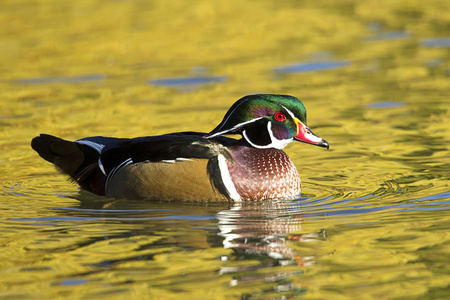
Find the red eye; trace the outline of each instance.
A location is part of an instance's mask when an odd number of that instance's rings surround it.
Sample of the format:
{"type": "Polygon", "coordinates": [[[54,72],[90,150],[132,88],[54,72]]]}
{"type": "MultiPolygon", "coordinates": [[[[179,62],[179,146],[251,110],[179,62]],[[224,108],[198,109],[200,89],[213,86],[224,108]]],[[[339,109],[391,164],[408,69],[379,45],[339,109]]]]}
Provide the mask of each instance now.
{"type": "Polygon", "coordinates": [[[275,112],[274,118],[276,121],[280,121],[281,122],[286,120],[286,118],[285,114],[281,113],[282,112],[277,112],[276,114],[275,112]]]}

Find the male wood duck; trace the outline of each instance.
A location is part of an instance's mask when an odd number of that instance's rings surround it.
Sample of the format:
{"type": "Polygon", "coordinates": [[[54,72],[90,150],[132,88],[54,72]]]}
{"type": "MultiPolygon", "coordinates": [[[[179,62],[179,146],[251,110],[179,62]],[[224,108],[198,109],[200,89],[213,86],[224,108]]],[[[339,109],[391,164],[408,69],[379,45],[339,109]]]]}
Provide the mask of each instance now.
{"type": "Polygon", "coordinates": [[[225,115],[221,123],[209,133],[185,132],[127,139],[106,137],[88,137],[73,142],[64,140],[50,135],[42,134],[32,140],[31,146],[44,159],[54,164],[66,173],[84,189],[95,194],[114,198],[193,202],[246,201],[294,198],[300,194],[300,177],[292,161],[282,149],[293,140],[329,148],[328,143],[312,133],[306,124],[306,111],[302,102],[295,97],[284,95],[258,94],[246,96],[235,102],[225,115]],[[239,134],[243,137],[238,140],[222,136],[226,134],[239,134]]]}

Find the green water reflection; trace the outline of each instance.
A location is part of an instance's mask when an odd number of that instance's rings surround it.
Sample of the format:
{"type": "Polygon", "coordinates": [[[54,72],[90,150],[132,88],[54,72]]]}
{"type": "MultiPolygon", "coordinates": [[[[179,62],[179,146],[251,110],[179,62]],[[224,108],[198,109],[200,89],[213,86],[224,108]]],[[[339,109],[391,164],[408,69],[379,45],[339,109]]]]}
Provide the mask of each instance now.
{"type": "Polygon", "coordinates": [[[450,80],[450,18],[448,1],[280,1],[213,1],[83,1],[69,2],[51,0],[19,1],[6,0],[0,11],[0,226],[0,299],[97,299],[101,297],[141,299],[273,299],[294,298],[317,299],[445,299],[449,289],[450,123],[449,108],[450,80]],[[190,130],[208,131],[215,127],[231,104],[244,95],[258,92],[291,94],[302,99],[308,109],[308,125],[332,146],[329,152],[302,144],[291,144],[286,149],[302,176],[302,197],[293,202],[271,202],[223,206],[129,202],[100,198],[81,191],[35,154],[29,146],[31,138],[44,131],[70,140],[97,135],[131,137],[190,130]]]}

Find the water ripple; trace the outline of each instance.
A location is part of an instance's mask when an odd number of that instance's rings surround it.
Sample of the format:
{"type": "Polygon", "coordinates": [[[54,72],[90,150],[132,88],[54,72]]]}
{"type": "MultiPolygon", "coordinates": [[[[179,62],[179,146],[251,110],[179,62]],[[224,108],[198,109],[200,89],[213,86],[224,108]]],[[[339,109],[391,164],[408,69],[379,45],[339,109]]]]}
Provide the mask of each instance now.
{"type": "Polygon", "coordinates": [[[428,38],[430,39],[425,39],[421,40],[421,45],[425,47],[432,47],[430,48],[439,47],[450,47],[450,38],[428,38]]]}
{"type": "Polygon", "coordinates": [[[369,108],[388,108],[404,106],[405,104],[404,102],[396,101],[383,101],[381,102],[375,102],[368,105],[369,108]]]}
{"type": "Polygon", "coordinates": [[[162,79],[158,79],[150,80],[149,83],[156,86],[163,86],[172,87],[184,90],[187,90],[200,87],[200,86],[212,83],[218,83],[226,81],[229,78],[225,76],[204,76],[202,77],[195,76],[191,77],[169,78],[162,79]]]}
{"type": "Polygon", "coordinates": [[[95,81],[101,81],[105,79],[105,76],[101,74],[87,74],[89,75],[73,76],[66,76],[48,77],[44,77],[28,78],[16,80],[13,82],[20,84],[30,85],[43,84],[68,83],[79,83],[95,81]]]}
{"type": "Polygon", "coordinates": [[[393,31],[388,31],[368,36],[366,38],[367,41],[381,41],[394,40],[405,39],[409,38],[413,35],[407,31],[401,30],[391,30],[393,31]]]}
{"type": "Polygon", "coordinates": [[[344,67],[350,65],[350,61],[326,61],[322,62],[316,62],[298,63],[276,68],[272,70],[276,73],[285,74],[290,73],[313,72],[334,69],[344,67]]]}

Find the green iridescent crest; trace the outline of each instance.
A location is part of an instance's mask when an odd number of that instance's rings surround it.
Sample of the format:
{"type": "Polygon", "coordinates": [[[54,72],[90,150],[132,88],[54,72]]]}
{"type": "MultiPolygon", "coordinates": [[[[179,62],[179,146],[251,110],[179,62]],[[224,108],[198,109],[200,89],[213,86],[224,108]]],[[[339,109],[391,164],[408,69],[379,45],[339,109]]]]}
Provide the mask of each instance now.
{"type": "Polygon", "coordinates": [[[244,96],[234,104],[225,115],[223,120],[215,129],[210,132],[208,136],[211,137],[228,133],[240,133],[248,127],[257,125],[251,123],[264,123],[266,126],[268,121],[272,122],[273,127],[273,132],[277,138],[284,139],[292,138],[296,133],[297,127],[294,121],[294,117],[298,119],[306,126],[306,110],[302,102],[298,99],[294,97],[286,95],[260,94],[244,96]],[[286,119],[284,122],[277,121],[275,118],[278,112],[282,113],[286,119]]]}

